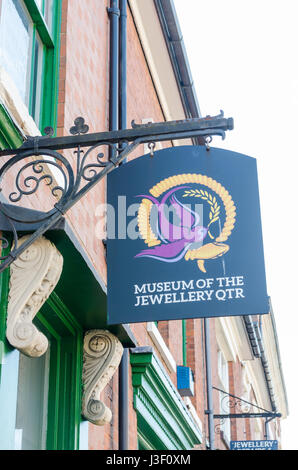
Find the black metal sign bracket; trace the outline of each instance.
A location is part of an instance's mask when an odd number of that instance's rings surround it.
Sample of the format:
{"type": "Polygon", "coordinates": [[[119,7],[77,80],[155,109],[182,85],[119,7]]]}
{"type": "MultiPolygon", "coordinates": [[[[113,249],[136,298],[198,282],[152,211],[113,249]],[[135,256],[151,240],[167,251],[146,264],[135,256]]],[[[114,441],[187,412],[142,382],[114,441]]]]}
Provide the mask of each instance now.
{"type": "Polygon", "coordinates": [[[4,162],[0,170],[0,191],[7,186],[6,179],[10,173],[10,177],[14,182],[14,189],[9,191],[8,199],[2,197],[0,204],[0,224],[2,247],[9,249],[10,241],[5,232],[13,235],[13,248],[1,258],[0,273],[5,269],[36,240],[56,225],[68,210],[72,207],[92,188],[126,159],[140,144],[161,141],[169,141],[199,137],[204,141],[214,135],[225,137],[225,131],[233,129],[233,118],[224,118],[223,111],[218,116],[139,125],[132,122],[132,129],[94,133],[88,133],[89,128],[82,117],[76,118],[70,130],[70,136],[58,137],[53,137],[53,129],[48,127],[44,130],[45,136],[29,137],[18,149],[7,149],[0,151],[0,156],[4,162]],[[52,195],[56,201],[51,209],[45,212],[35,211],[29,211],[20,206],[20,201],[37,192],[42,181],[50,186],[52,195]],[[18,224],[28,227],[28,232],[32,232],[24,243],[18,244],[18,224]],[[63,150],[74,149],[75,158],[70,160],[64,156],[63,150]],[[54,174],[59,176],[59,184],[54,174]]]}
{"type": "Polygon", "coordinates": [[[234,411],[235,412],[228,412],[220,414],[214,414],[212,418],[220,420],[220,424],[216,425],[215,428],[219,433],[221,427],[226,419],[231,419],[262,418],[266,418],[266,423],[276,418],[280,418],[282,414],[275,411],[269,411],[257,405],[236,396],[218,388],[213,386],[212,388],[218,392],[223,395],[221,401],[221,408],[234,411]],[[255,412],[252,410],[256,410],[255,412]]]}

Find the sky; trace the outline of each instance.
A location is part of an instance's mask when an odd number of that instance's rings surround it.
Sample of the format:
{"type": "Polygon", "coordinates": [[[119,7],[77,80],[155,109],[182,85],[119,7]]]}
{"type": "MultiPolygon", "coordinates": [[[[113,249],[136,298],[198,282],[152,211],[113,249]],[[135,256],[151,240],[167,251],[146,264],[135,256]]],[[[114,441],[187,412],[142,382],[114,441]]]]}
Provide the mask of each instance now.
{"type": "Polygon", "coordinates": [[[271,298],[276,324],[283,372],[286,386],[289,408],[289,417],[282,421],[282,449],[298,450],[297,428],[298,414],[298,371],[297,362],[298,306],[297,302],[298,280],[297,230],[298,184],[297,140],[298,128],[297,114],[298,110],[298,0],[174,0],[202,116],[218,114],[223,109],[225,117],[234,117],[234,130],[228,131],[223,142],[220,137],[214,137],[211,145],[255,157],[257,161],[268,294],[271,298]]]}

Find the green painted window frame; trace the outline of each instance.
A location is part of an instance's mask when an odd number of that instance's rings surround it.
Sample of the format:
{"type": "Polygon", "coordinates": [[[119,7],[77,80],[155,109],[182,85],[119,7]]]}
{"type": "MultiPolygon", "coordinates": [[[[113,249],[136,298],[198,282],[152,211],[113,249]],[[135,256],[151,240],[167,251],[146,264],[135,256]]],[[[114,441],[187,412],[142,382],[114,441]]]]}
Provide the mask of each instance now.
{"type": "Polygon", "coordinates": [[[133,400],[134,408],[137,414],[138,444],[140,450],[188,450],[194,448],[194,446],[202,442],[202,436],[201,431],[197,426],[181,397],[152,348],[148,347],[136,348],[131,350],[130,359],[132,370],[133,400]]]}
{"type": "MultiPolygon", "coordinates": [[[[24,0],[24,3],[30,15],[34,25],[34,32],[37,31],[44,46],[41,90],[40,105],[40,116],[39,127],[41,131],[47,126],[51,126],[55,131],[57,126],[57,114],[59,74],[60,42],[61,21],[62,7],[62,0],[56,0],[53,2],[52,25],[52,34],[49,30],[42,13],[34,0],[24,0]]],[[[32,90],[33,82],[31,75],[30,94],[30,99],[29,112],[32,113],[32,90]]],[[[45,3],[43,0],[42,5],[42,11],[44,11],[45,3]]],[[[32,67],[35,65],[32,59],[32,67]]]]}
{"type": "Polygon", "coordinates": [[[50,351],[50,363],[48,405],[47,438],[46,443],[47,450],[78,450],[80,446],[81,402],[82,385],[83,329],[54,292],[43,306],[35,318],[34,323],[48,338],[51,344],[50,351]]]}
{"type": "MultiPolygon", "coordinates": [[[[7,307],[8,303],[9,281],[9,269],[7,269],[0,274],[0,384],[1,386],[2,368],[5,362],[5,356],[8,351],[10,347],[7,343],[5,332],[6,332],[7,307]]],[[[5,256],[9,251],[10,247],[4,248],[0,248],[1,256],[5,256]]]]}
{"type": "MultiPolygon", "coordinates": [[[[43,45],[43,50],[41,83],[40,98],[39,119],[36,123],[41,131],[47,126],[51,126],[56,132],[57,123],[59,80],[60,48],[61,16],[62,14],[62,0],[56,0],[53,2],[52,21],[52,31],[50,31],[43,16],[45,4],[45,0],[42,1],[42,11],[40,11],[35,0],[23,0],[24,4],[33,23],[33,38],[32,44],[34,44],[37,32],[43,45]]],[[[29,90],[29,100],[28,109],[29,113],[34,119],[33,112],[33,89],[34,85],[33,76],[33,72],[36,58],[35,56],[34,47],[31,47],[31,68],[29,90]]]]}
{"type": "Polygon", "coordinates": [[[23,142],[22,138],[18,130],[12,120],[8,112],[2,104],[0,104],[0,149],[12,148],[16,148],[20,146],[23,142]]]}

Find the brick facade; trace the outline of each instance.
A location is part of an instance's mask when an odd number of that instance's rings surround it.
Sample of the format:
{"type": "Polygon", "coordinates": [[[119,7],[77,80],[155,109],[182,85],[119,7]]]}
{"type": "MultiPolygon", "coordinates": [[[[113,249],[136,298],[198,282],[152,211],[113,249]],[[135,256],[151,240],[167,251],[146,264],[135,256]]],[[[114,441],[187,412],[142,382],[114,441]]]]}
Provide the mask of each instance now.
{"type": "MultiPolygon", "coordinates": [[[[69,135],[69,130],[77,116],[83,116],[91,132],[109,130],[109,33],[110,23],[108,11],[110,4],[109,0],[62,0],[62,9],[60,47],[59,90],[57,108],[57,136],[69,135]]],[[[127,120],[129,127],[132,120],[141,123],[143,119],[151,118],[155,122],[164,121],[165,117],[131,10],[128,7],[127,30],[127,120]]],[[[106,201],[106,183],[103,181],[98,184],[73,207],[66,215],[67,220],[95,269],[106,285],[107,275],[104,245],[96,229],[104,223],[99,217],[98,206],[106,201]]],[[[206,449],[208,436],[206,392],[206,381],[203,319],[187,319],[186,324],[186,365],[192,369],[194,377],[194,396],[190,399],[202,424],[203,441],[198,449],[206,449]]],[[[118,432],[118,372],[116,372],[102,394],[101,400],[112,410],[112,422],[102,427],[89,424],[88,446],[90,450],[110,449],[117,450],[119,445],[118,432]]],[[[160,321],[157,327],[176,365],[183,365],[183,347],[182,320],[175,321],[160,321]]],[[[173,384],[177,386],[177,375],[168,365],[163,354],[159,351],[149,334],[146,323],[130,324],[131,330],[137,341],[137,346],[151,346],[164,367],[173,384]]],[[[244,395],[243,382],[243,365],[238,357],[233,361],[228,357],[228,375],[229,393],[240,397],[244,395]]],[[[251,419],[230,421],[231,440],[254,439],[254,426],[251,419]]],[[[218,373],[218,359],[217,354],[220,348],[217,340],[216,327],[216,319],[211,319],[210,324],[212,359],[212,384],[220,388],[218,373]]],[[[137,417],[133,404],[133,388],[131,384],[129,394],[129,449],[138,449],[137,417]]],[[[33,196],[30,206],[39,210],[45,209],[50,193],[49,187],[33,196]]],[[[227,445],[222,438],[222,433],[215,432],[215,446],[219,449],[226,449],[227,445]]],[[[220,412],[219,395],[214,390],[214,412],[220,412]]],[[[144,152],[141,145],[128,159],[137,158],[144,152]]],[[[70,151],[63,152],[70,161],[75,161],[75,155],[70,151]]],[[[162,147],[172,146],[172,142],[165,142],[162,147]]],[[[251,391],[250,400],[254,402],[256,398],[251,391]]],[[[130,368],[129,383],[132,384],[132,372],[130,368]]],[[[8,180],[8,187],[3,190],[8,190],[12,180],[8,180]]],[[[103,149],[106,158],[108,149],[103,149]]]]}
{"type": "MultiPolygon", "coordinates": [[[[90,127],[90,131],[104,131],[109,129],[109,29],[108,0],[87,0],[83,3],[76,0],[63,0],[61,34],[60,66],[57,135],[66,135],[72,124],[74,117],[82,115],[90,127]]],[[[128,7],[127,30],[127,118],[128,126],[133,119],[137,122],[150,118],[157,122],[164,121],[164,116],[134,21],[130,10],[128,7]]],[[[96,236],[94,229],[97,223],[96,210],[98,204],[105,201],[105,181],[98,185],[69,212],[67,217],[99,274],[106,283],[106,264],[103,244],[96,236]]],[[[195,395],[191,400],[203,424],[205,436],[207,428],[207,418],[204,412],[206,408],[206,397],[203,320],[186,320],[187,364],[193,370],[195,382],[195,395]]],[[[111,409],[113,413],[112,423],[101,428],[90,425],[89,432],[89,449],[118,449],[118,374],[115,375],[103,394],[103,400],[111,409]]],[[[158,323],[158,328],[177,365],[182,364],[182,321],[164,322],[158,323]]],[[[229,363],[229,392],[241,397],[241,363],[229,363]]],[[[131,328],[140,346],[153,346],[156,353],[167,368],[160,353],[155,348],[144,324],[132,324],[131,328]]],[[[129,427],[129,445],[131,449],[137,449],[137,427],[136,414],[133,407],[133,393],[131,387],[130,392],[129,427]]],[[[245,428],[246,435],[251,437],[251,425],[250,421],[231,420],[231,438],[235,440],[244,438],[244,432],[239,430],[245,428]]],[[[215,320],[210,320],[213,352],[218,350],[215,331],[215,320]]],[[[213,383],[217,385],[217,356],[213,353],[213,383]]],[[[222,442],[221,433],[216,433],[216,448],[226,449],[226,445],[222,442]]],[[[128,158],[136,158],[143,153],[141,147],[128,158]]],[[[176,374],[167,369],[171,379],[176,386],[176,374]]],[[[217,405],[218,396],[214,393],[215,409],[217,405]]],[[[164,142],[163,148],[172,144],[164,142]]],[[[200,448],[206,447],[204,441],[200,448]]]]}

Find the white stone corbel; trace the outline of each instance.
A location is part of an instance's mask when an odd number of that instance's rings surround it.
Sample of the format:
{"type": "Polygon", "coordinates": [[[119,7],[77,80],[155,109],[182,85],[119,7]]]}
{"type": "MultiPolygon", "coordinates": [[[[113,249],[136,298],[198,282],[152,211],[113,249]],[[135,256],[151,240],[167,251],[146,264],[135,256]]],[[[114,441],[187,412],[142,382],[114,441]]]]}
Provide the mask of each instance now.
{"type": "Polygon", "coordinates": [[[110,331],[96,329],[87,331],[84,338],[83,365],[83,386],[82,409],[82,414],[87,420],[96,425],[104,425],[110,422],[112,417],[112,411],[99,399],[100,394],[103,389],[111,379],[118,367],[123,353],[123,347],[119,340],[110,331]]]}
{"type": "MultiPolygon", "coordinates": [[[[34,318],[55,287],[59,280],[62,271],[63,261],[63,257],[52,242],[42,236],[31,245],[11,264],[10,271],[10,279],[7,316],[7,328],[6,335],[8,340],[11,345],[26,355],[32,357],[38,357],[44,354],[48,347],[48,341],[44,334],[40,332],[32,322],[34,318]]],[[[21,245],[29,236],[24,236],[18,241],[21,245]]]]}

